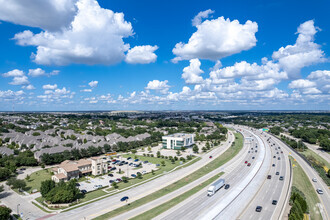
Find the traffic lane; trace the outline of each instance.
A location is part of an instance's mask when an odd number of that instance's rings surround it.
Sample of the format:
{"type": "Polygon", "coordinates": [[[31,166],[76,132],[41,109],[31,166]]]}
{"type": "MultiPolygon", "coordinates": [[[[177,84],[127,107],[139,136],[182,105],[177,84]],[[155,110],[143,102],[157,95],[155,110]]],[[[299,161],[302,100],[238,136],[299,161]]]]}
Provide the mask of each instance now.
{"type": "MultiPolygon", "coordinates": [[[[235,186],[235,182],[233,182],[232,178],[239,177],[238,172],[243,171],[243,172],[246,176],[248,172],[244,172],[250,170],[254,164],[250,167],[247,167],[247,164],[245,164],[245,161],[249,161],[249,162],[253,161],[252,158],[257,156],[257,153],[248,153],[241,161],[239,167],[235,168],[234,171],[231,172],[227,174],[225,180],[226,180],[226,184],[230,183],[231,187],[227,190],[223,192],[223,188],[221,189],[211,197],[206,196],[207,192],[200,192],[200,195],[192,201],[190,202],[186,205],[182,207],[181,206],[179,211],[178,211],[174,209],[172,213],[168,215],[167,214],[165,218],[162,219],[178,219],[191,218],[187,216],[197,217],[194,213],[198,213],[201,211],[198,211],[204,208],[202,207],[208,207],[209,203],[213,203],[213,200],[215,200],[219,197],[223,196],[226,192],[235,186]],[[202,206],[200,201],[204,201],[202,206]],[[208,202],[204,202],[206,198],[208,202]]],[[[249,148],[257,143],[256,142],[255,140],[252,144],[248,142],[247,151],[251,149],[249,148]]]]}
{"type": "Polygon", "coordinates": [[[98,201],[75,209],[65,212],[60,213],[48,219],[70,218],[68,219],[82,219],[88,216],[93,215],[95,217],[99,214],[108,212],[116,208],[123,206],[120,202],[120,198],[124,196],[129,196],[129,198],[136,198],[143,197],[168,185],[189,174],[193,172],[206,164],[211,161],[208,157],[210,155],[217,156],[221,155],[224,151],[230,147],[229,141],[230,142],[234,141],[235,136],[230,134],[228,139],[222,147],[216,148],[209,153],[203,156],[202,159],[189,166],[175,171],[150,181],[146,183],[125,191],[98,201]],[[149,189],[148,191],[145,189],[149,189]]]}
{"type": "MultiPolygon", "coordinates": [[[[258,194],[254,200],[249,206],[246,212],[242,217],[242,219],[271,219],[273,212],[274,214],[275,208],[280,204],[274,205],[272,204],[272,200],[277,200],[278,202],[284,185],[284,181],[279,180],[279,176],[284,176],[284,179],[286,174],[285,164],[285,160],[280,160],[280,162],[276,161],[271,162],[275,164],[275,168],[272,165],[268,175],[271,175],[271,179],[267,179],[258,194]],[[260,213],[256,212],[255,210],[258,205],[264,207],[260,213]],[[279,175],[276,175],[276,172],[279,172],[279,175]]],[[[272,149],[272,155],[276,155],[277,150],[272,149]]]]}
{"type": "Polygon", "coordinates": [[[221,197],[226,195],[226,194],[231,188],[235,187],[236,183],[234,180],[237,177],[241,177],[241,178],[247,175],[248,173],[247,171],[251,169],[254,164],[250,167],[249,168],[245,162],[246,161],[252,161],[252,157],[256,157],[257,154],[252,154],[250,153],[245,157],[241,160],[241,164],[225,177],[225,182],[226,184],[230,184],[230,188],[228,190],[224,190],[224,188],[222,188],[216,193],[211,197],[207,197],[207,192],[201,192],[201,195],[195,199],[195,200],[190,203],[188,203],[188,206],[181,207],[179,212],[174,212],[171,214],[165,217],[164,219],[188,219],[194,217],[202,210],[206,207],[210,207],[210,204],[214,203],[214,200],[217,200],[221,197]],[[242,172],[244,176],[241,176],[237,175],[238,172],[242,172]],[[203,201],[202,205],[201,201],[203,201]]]}
{"type": "MultiPolygon", "coordinates": [[[[324,192],[323,196],[318,194],[318,196],[322,205],[325,209],[326,213],[325,213],[327,218],[329,219],[330,207],[330,201],[329,190],[328,188],[316,171],[312,168],[298,155],[288,147],[282,142],[276,138],[277,142],[287,151],[290,153],[293,158],[297,160],[297,161],[304,171],[308,177],[310,181],[315,188],[314,187],[315,192],[317,188],[321,188],[324,192]],[[312,181],[313,178],[317,178],[317,182],[316,183],[312,181]]],[[[271,137],[274,138],[276,137],[271,137]]]]}

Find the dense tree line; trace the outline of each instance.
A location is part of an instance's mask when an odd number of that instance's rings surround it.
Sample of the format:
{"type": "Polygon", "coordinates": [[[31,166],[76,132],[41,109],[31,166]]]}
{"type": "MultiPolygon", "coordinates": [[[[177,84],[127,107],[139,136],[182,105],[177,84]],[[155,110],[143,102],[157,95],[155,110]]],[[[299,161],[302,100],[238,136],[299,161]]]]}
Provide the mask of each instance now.
{"type": "Polygon", "coordinates": [[[291,207],[289,215],[289,220],[303,220],[304,218],[304,213],[307,213],[308,211],[308,206],[304,196],[302,192],[301,192],[295,188],[293,188],[290,199],[290,203],[291,207]]]}
{"type": "Polygon", "coordinates": [[[298,142],[283,135],[281,135],[281,139],[287,144],[294,149],[298,151],[303,151],[308,148],[306,146],[302,141],[298,141],[298,142]]]}
{"type": "Polygon", "coordinates": [[[72,180],[68,182],[64,182],[62,181],[56,184],[54,181],[50,180],[46,180],[42,182],[41,181],[41,186],[40,191],[43,198],[47,201],[53,203],[69,203],[74,201],[81,195],[79,190],[76,186],[76,181],[72,180]]]}
{"type": "Polygon", "coordinates": [[[282,128],[278,126],[273,126],[275,127],[270,128],[270,132],[275,135],[279,135],[282,131],[283,133],[283,129],[282,128]]]}
{"type": "Polygon", "coordinates": [[[330,140],[329,142],[330,134],[330,130],[323,129],[307,128],[299,128],[301,129],[296,129],[290,130],[290,132],[293,136],[297,138],[301,138],[302,140],[311,144],[315,144],[318,142],[319,142],[321,147],[325,150],[330,150],[330,140]]]}

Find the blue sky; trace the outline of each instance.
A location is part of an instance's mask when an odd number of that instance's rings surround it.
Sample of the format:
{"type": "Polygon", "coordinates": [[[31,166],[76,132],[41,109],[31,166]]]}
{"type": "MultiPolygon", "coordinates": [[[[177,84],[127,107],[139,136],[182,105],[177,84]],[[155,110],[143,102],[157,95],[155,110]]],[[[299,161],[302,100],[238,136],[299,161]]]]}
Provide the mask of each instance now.
{"type": "Polygon", "coordinates": [[[0,14],[1,27],[0,44],[0,110],[4,111],[19,110],[23,111],[82,110],[236,110],[329,110],[330,74],[329,54],[330,24],[327,13],[330,5],[328,1],[281,1],[220,1],[109,1],[77,0],[55,1],[47,0],[9,1],[0,0],[1,5],[0,14]]]}

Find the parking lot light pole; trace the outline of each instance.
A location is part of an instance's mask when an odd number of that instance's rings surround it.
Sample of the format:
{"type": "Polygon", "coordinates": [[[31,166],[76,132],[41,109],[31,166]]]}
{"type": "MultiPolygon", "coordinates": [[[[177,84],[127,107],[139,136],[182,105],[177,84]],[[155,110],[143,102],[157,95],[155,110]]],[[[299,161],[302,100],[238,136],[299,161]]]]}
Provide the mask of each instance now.
{"type": "Polygon", "coordinates": [[[20,215],[19,210],[19,208],[20,204],[17,204],[17,214],[20,215]]]}

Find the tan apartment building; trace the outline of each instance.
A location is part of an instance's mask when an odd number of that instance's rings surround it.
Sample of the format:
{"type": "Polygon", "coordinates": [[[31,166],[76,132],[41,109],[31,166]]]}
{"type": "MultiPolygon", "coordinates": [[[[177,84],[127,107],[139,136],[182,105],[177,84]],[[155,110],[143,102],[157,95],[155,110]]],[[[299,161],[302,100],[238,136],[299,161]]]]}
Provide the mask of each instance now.
{"type": "Polygon", "coordinates": [[[67,160],[62,162],[59,166],[52,168],[54,175],[52,176],[52,180],[56,182],[63,181],[67,181],[73,179],[77,179],[82,176],[90,174],[94,175],[98,175],[103,174],[108,172],[108,165],[107,160],[105,160],[99,157],[92,157],[94,158],[86,159],[81,159],[77,161],[73,161],[67,160]]]}

